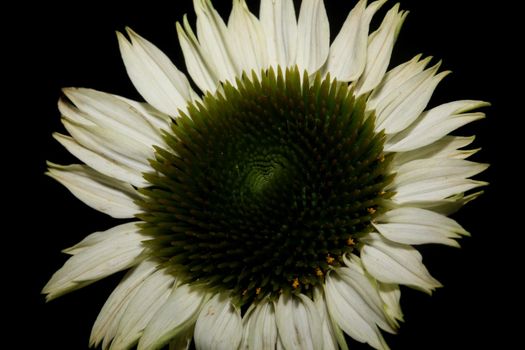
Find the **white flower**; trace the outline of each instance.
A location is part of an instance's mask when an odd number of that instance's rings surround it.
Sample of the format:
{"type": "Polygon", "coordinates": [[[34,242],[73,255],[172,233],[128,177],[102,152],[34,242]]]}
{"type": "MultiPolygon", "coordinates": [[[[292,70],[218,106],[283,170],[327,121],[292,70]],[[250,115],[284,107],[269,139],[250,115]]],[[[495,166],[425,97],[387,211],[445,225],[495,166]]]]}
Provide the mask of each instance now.
{"type": "Polygon", "coordinates": [[[147,103],[88,89],[67,88],[58,106],[69,135],[55,134],[55,138],[84,164],[64,166],[49,163],[49,174],[90,207],[116,218],[134,220],[102,232],[95,232],[64,252],[72,256],[42,290],[50,300],[122,270],[130,269],[101,310],[91,333],[91,345],[109,349],[157,349],[169,344],[171,349],[186,349],[193,342],[197,349],[346,349],[345,334],[376,349],[388,349],[381,331],[395,334],[403,317],[400,307],[400,284],[430,293],[441,285],[427,270],[415,245],[434,243],[459,247],[457,240],[469,232],[447,216],[481,194],[472,190],[487,184],[470,178],[485,170],[488,166],[467,160],[476,150],[464,150],[474,138],[447,135],[461,126],[484,117],[484,113],[472,111],[488,103],[467,100],[452,102],[428,109],[428,103],[437,85],[449,72],[440,72],[440,63],[428,68],[430,58],[417,57],[388,71],[394,45],[407,13],[393,5],[375,32],[369,27],[373,17],[386,1],[358,1],[331,44],[328,17],[322,0],[303,0],[297,17],[292,0],[261,0],[259,18],[250,12],[244,0],[234,0],[229,22],[225,23],[208,0],[193,0],[197,17],[196,34],[186,18],[176,26],[188,73],[199,92],[193,89],[188,78],[155,46],[128,28],[126,36],[118,32],[119,47],[130,79],[147,103]]]}

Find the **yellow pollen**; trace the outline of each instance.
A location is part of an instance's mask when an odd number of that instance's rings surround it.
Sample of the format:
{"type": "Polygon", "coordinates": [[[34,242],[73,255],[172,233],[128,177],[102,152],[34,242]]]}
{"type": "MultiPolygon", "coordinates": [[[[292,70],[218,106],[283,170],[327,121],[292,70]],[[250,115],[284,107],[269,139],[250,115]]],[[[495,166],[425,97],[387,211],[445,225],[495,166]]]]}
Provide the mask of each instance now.
{"type": "Polygon", "coordinates": [[[384,162],[385,160],[385,159],[384,155],[382,155],[378,157],[379,162],[384,162]]]}
{"type": "Polygon", "coordinates": [[[256,289],[256,295],[259,295],[261,291],[261,288],[259,287],[257,288],[256,289]]]}
{"type": "Polygon", "coordinates": [[[293,288],[296,289],[298,288],[300,284],[298,278],[295,278],[292,285],[293,288]]]}
{"type": "Polygon", "coordinates": [[[322,271],[318,266],[316,269],[316,274],[318,277],[322,277],[324,275],[322,271]]]}
{"type": "Polygon", "coordinates": [[[370,214],[374,214],[376,211],[376,209],[372,207],[368,208],[367,210],[370,214]]]}
{"type": "Polygon", "coordinates": [[[386,194],[386,192],[385,191],[381,191],[379,194],[380,196],[381,194],[381,196],[386,194]]]}
{"type": "Polygon", "coordinates": [[[329,255],[327,255],[326,260],[328,264],[332,264],[335,260],[335,258],[334,258],[329,255]]]}
{"type": "Polygon", "coordinates": [[[347,241],[347,245],[350,246],[354,246],[355,244],[355,242],[350,236],[347,241]]]}

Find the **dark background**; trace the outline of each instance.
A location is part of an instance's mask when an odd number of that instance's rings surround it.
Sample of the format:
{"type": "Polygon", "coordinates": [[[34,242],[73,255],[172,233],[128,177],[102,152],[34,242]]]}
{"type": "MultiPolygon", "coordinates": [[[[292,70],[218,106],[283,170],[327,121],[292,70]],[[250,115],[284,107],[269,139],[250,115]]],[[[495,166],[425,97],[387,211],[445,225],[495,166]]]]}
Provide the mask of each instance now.
{"type": "MultiPolygon", "coordinates": [[[[91,232],[110,228],[116,221],[87,207],[72,196],[60,185],[44,175],[46,160],[64,164],[76,161],[52,139],[51,132],[63,130],[56,105],[61,87],[72,86],[88,87],[140,99],[127,77],[119,54],[115,32],[129,26],[164,50],[182,71],[185,63],[178,46],[174,23],[188,12],[191,24],[194,20],[191,0],[170,2],[146,1],[139,6],[104,2],[71,2],[64,6],[50,5],[24,8],[13,12],[4,31],[8,46],[5,55],[4,74],[11,82],[3,80],[8,93],[4,104],[4,177],[4,198],[9,210],[4,213],[4,235],[9,239],[4,245],[4,290],[10,298],[4,298],[5,308],[11,311],[8,337],[21,342],[14,348],[69,349],[87,349],[90,329],[104,301],[121,278],[120,274],[46,304],[40,291],[49,278],[67,259],[60,250],[75,243],[91,232]]],[[[432,297],[404,288],[402,294],[402,304],[406,320],[397,336],[385,336],[392,349],[460,349],[491,344],[496,348],[513,348],[515,316],[520,317],[520,280],[524,277],[518,266],[522,229],[518,229],[523,206],[514,201],[521,189],[514,181],[522,151],[513,133],[520,128],[519,98],[510,94],[521,83],[514,45],[522,45],[514,36],[516,23],[497,5],[484,5],[477,1],[432,1],[402,0],[402,8],[411,10],[393,54],[393,64],[401,63],[420,53],[443,59],[443,68],[454,71],[438,88],[430,106],[452,100],[472,98],[489,101],[494,105],[486,110],[489,118],[462,129],[462,135],[478,134],[474,147],[484,147],[474,159],[492,164],[490,169],[477,178],[492,182],[484,195],[454,216],[473,236],[462,241],[462,249],[437,246],[423,247],[424,261],[432,274],[444,284],[432,297]]],[[[355,1],[325,0],[333,35],[337,32],[355,1]]],[[[231,1],[215,2],[224,16],[229,12],[231,1]]],[[[377,18],[381,17],[394,2],[388,2],[377,18]]],[[[363,345],[350,343],[352,349],[369,349],[363,345]]],[[[258,9],[258,1],[248,1],[252,10],[258,9]]]]}

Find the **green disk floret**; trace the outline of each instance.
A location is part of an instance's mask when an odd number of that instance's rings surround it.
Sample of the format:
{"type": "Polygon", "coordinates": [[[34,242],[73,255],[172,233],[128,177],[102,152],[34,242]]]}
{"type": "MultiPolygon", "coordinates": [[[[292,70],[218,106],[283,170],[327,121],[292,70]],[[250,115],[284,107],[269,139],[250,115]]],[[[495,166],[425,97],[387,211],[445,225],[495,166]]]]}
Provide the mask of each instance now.
{"type": "Polygon", "coordinates": [[[276,72],[272,69],[238,79],[235,87],[228,83],[222,85],[214,95],[208,93],[202,101],[189,105],[188,112],[175,119],[165,137],[168,148],[156,148],[156,158],[150,162],[156,172],[143,175],[152,186],[141,190],[144,197],[140,204],[142,212],[138,217],[144,221],[142,230],[153,237],[149,244],[154,252],[188,282],[201,283],[213,289],[228,291],[242,304],[248,301],[285,292],[310,294],[314,286],[323,283],[326,272],[331,268],[342,264],[342,256],[353,249],[362,235],[370,232],[372,219],[380,213],[383,199],[392,195],[384,190],[392,177],[388,175],[390,157],[383,154],[384,134],[374,132],[375,115],[365,112],[365,98],[356,98],[348,85],[318,74],[312,79],[295,68],[276,72]]]}

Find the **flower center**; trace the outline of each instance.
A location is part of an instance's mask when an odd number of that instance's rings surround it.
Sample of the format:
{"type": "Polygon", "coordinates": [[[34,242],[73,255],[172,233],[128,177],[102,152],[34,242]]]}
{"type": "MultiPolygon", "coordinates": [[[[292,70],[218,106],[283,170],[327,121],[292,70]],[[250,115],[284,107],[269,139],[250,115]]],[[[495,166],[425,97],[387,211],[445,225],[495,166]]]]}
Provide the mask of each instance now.
{"type": "Polygon", "coordinates": [[[188,112],[175,120],[165,136],[169,149],[158,149],[152,164],[156,172],[144,176],[153,186],[143,190],[142,212],[139,216],[144,222],[143,231],[153,236],[152,251],[170,263],[178,274],[189,281],[232,292],[240,304],[269,295],[277,295],[282,292],[310,293],[315,286],[323,282],[327,270],[342,263],[342,256],[353,249],[361,236],[371,230],[371,221],[381,210],[382,199],[392,194],[383,192],[391,177],[386,174],[390,158],[383,155],[384,134],[374,132],[375,116],[365,114],[365,98],[355,98],[348,85],[319,75],[312,81],[296,69],[276,73],[271,68],[259,78],[244,76],[238,80],[235,87],[227,83],[221,87],[216,95],[207,94],[201,102],[189,106],[188,112]]]}

